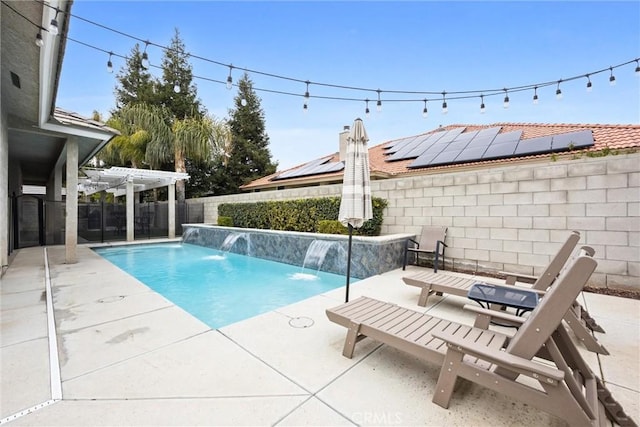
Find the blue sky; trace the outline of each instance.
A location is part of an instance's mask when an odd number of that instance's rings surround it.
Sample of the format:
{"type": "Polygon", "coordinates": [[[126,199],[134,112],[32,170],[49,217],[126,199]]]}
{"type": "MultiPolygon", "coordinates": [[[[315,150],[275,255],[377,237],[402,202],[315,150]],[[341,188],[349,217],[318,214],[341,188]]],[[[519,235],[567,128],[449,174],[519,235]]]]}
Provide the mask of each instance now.
{"type": "MultiPolygon", "coordinates": [[[[532,105],[533,91],[510,93],[510,108],[503,109],[503,95],[485,97],[486,114],[479,114],[480,98],[448,101],[449,114],[441,114],[442,99],[434,95],[413,95],[411,99],[429,98],[427,119],[422,117],[423,102],[384,102],[384,98],[400,98],[384,90],[443,92],[484,90],[555,81],[600,70],[640,57],[640,2],[552,1],[526,2],[358,2],[319,2],[119,1],[75,1],[71,13],[166,47],[177,27],[189,52],[226,64],[309,81],[382,90],[383,110],[376,113],[375,101],[370,102],[371,116],[364,116],[365,102],[311,99],[307,113],[302,112],[303,98],[256,91],[262,101],[273,159],[284,169],[338,151],[338,133],[358,117],[363,118],[372,145],[432,130],[440,125],[510,122],[545,123],[610,123],[637,124],[640,120],[640,77],[634,73],[636,62],[614,70],[616,86],[609,86],[609,71],[592,76],[593,92],[586,93],[586,77],[561,84],[563,100],[555,100],[556,85],[539,89],[539,105],[532,105]]],[[[106,115],[114,105],[115,76],[125,60],[114,57],[114,74],[106,73],[107,54],[68,40],[56,105],[89,116],[95,109],[106,115]]],[[[136,41],[71,17],[70,38],[127,56],[136,41]]],[[[224,85],[195,79],[199,97],[210,113],[225,118],[237,89],[227,90],[224,85]]],[[[304,84],[251,74],[255,87],[302,94],[306,89],[304,84]]],[[[376,100],[376,93],[341,90],[310,85],[310,95],[376,100]]],[[[228,68],[192,58],[193,74],[222,81],[226,80],[228,68]]],[[[148,47],[150,61],[159,66],[163,54],[159,48],[148,47]]],[[[235,81],[240,77],[240,71],[234,70],[235,81]]]]}

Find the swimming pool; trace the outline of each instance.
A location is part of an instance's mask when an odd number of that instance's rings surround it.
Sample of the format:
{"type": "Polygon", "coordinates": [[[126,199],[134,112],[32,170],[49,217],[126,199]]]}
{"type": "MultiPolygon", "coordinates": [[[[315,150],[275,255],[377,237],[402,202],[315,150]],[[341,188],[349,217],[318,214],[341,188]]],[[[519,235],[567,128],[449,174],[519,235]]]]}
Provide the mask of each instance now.
{"type": "MultiPolygon", "coordinates": [[[[139,280],[212,328],[219,328],[345,285],[344,276],[261,259],[185,243],[179,244],[156,244],[123,246],[104,248],[94,248],[95,252],[139,280]]],[[[352,284],[358,279],[351,279],[352,284]]]]}

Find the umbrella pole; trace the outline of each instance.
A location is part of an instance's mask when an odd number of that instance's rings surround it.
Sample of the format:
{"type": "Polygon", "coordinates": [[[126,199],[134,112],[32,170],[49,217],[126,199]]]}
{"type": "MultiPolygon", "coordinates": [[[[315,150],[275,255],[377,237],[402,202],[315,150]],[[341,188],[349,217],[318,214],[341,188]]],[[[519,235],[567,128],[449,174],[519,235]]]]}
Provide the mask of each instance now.
{"type": "Polygon", "coordinates": [[[345,302],[349,302],[349,288],[350,280],[351,260],[352,240],[353,226],[350,224],[348,224],[349,235],[348,244],[347,270],[346,277],[346,293],[345,302]]]}

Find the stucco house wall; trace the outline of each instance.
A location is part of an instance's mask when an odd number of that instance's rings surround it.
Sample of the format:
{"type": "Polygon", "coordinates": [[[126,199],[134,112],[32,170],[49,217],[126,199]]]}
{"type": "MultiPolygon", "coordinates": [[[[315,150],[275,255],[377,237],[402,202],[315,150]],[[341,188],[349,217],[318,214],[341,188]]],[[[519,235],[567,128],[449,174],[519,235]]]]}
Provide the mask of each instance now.
{"type": "MultiPolygon", "coordinates": [[[[580,244],[592,246],[599,266],[589,282],[593,286],[640,289],[640,153],[590,158],[586,157],[553,161],[548,159],[531,163],[522,163],[467,170],[459,169],[444,173],[410,176],[370,182],[373,195],[388,200],[382,230],[382,234],[419,233],[422,225],[442,225],[448,227],[447,244],[447,263],[457,269],[490,272],[506,270],[530,274],[539,274],[571,230],[581,232],[580,244]]],[[[220,203],[254,202],[340,195],[342,185],[339,184],[195,199],[190,201],[204,202],[206,223],[217,223],[217,208],[220,203]]]]}

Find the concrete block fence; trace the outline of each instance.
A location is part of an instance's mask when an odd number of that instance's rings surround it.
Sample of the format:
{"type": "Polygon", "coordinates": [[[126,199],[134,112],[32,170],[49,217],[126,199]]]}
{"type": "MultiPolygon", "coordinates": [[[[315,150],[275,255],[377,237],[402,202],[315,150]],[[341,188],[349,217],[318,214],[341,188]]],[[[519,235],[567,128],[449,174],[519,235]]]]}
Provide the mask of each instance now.
{"type": "MultiPolygon", "coordinates": [[[[595,248],[598,267],[589,285],[603,287],[640,289],[640,153],[593,158],[585,157],[568,160],[512,163],[486,168],[458,167],[451,170],[370,182],[373,195],[388,200],[381,234],[411,233],[419,235],[422,225],[440,225],[448,227],[447,268],[484,272],[506,270],[539,275],[572,229],[581,232],[580,244],[595,248]]],[[[195,199],[189,201],[205,202],[205,223],[216,224],[218,204],[333,196],[340,196],[341,184],[328,185],[195,199]]]]}

